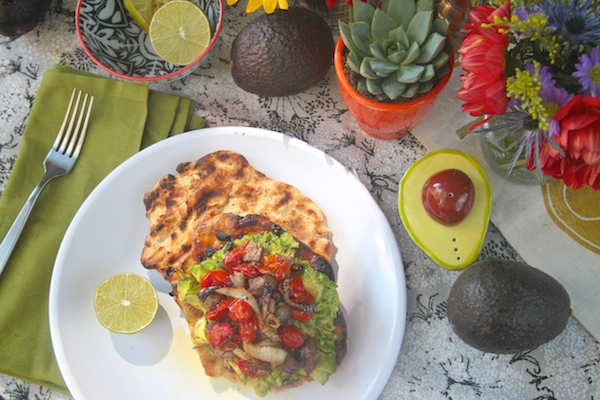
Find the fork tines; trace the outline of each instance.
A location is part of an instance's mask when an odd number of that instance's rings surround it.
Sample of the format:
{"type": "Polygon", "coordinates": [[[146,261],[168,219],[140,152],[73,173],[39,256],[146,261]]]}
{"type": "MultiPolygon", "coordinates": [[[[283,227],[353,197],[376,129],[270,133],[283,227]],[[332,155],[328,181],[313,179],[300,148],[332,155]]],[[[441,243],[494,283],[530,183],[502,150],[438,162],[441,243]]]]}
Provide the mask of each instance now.
{"type": "Polygon", "coordinates": [[[68,157],[77,157],[82,148],[85,137],[87,131],[87,127],[94,99],[94,96],[89,96],[89,94],[85,93],[82,100],[82,90],[73,89],[66,113],[58,134],[53,146],[54,150],[68,157]],[[74,123],[76,125],[73,131],[74,123]]]}

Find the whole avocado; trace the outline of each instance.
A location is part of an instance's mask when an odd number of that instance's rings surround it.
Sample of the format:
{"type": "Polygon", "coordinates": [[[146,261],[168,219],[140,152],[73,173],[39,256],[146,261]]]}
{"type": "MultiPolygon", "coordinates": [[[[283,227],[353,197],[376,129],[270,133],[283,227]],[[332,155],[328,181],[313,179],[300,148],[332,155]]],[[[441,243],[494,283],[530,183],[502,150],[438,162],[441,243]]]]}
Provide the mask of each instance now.
{"type": "Polygon", "coordinates": [[[568,294],[562,285],[548,274],[521,262],[493,259],[486,259],[474,263],[461,273],[453,285],[447,303],[448,318],[454,331],[465,343],[485,352],[500,354],[514,353],[534,348],[551,340],[563,331],[570,315],[570,300],[568,294]]]}
{"type": "Polygon", "coordinates": [[[51,0],[0,0],[0,35],[11,37],[17,37],[30,31],[36,27],[42,19],[50,7],[51,0]]]}
{"type": "Polygon", "coordinates": [[[287,10],[276,9],[274,13],[261,15],[244,27],[232,43],[231,56],[232,77],[238,86],[248,92],[268,97],[287,96],[299,93],[317,84],[327,73],[332,64],[334,48],[333,36],[329,27],[322,17],[310,10],[298,7],[291,7],[287,10]]]}

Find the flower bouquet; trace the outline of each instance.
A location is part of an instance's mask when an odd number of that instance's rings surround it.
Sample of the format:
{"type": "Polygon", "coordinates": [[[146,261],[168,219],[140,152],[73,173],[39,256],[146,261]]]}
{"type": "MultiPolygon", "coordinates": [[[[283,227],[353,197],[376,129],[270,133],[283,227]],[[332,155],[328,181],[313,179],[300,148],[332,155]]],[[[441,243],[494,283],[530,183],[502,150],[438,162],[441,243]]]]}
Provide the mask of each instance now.
{"type": "Polygon", "coordinates": [[[465,36],[458,51],[465,74],[461,76],[462,87],[458,92],[458,98],[463,101],[463,111],[482,119],[470,128],[482,132],[496,132],[496,141],[505,143],[507,149],[514,155],[508,169],[514,168],[521,158],[529,170],[536,170],[542,176],[546,175],[559,179],[575,189],[586,185],[600,190],[600,0],[514,0],[505,2],[498,6],[479,5],[471,10],[465,36]]]}

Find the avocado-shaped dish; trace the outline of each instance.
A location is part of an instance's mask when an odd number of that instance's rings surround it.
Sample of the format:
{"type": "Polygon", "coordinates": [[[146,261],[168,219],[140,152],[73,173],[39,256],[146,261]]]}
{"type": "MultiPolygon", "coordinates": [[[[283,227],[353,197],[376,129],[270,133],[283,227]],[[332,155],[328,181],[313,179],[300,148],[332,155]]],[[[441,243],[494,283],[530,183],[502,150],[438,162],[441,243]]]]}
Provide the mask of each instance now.
{"type": "Polygon", "coordinates": [[[442,149],[427,154],[410,166],[404,175],[399,186],[398,209],[403,225],[414,242],[440,266],[450,269],[461,269],[473,263],[479,255],[488,226],[492,202],[492,191],[486,174],[481,166],[472,156],[456,150],[442,149]]]}

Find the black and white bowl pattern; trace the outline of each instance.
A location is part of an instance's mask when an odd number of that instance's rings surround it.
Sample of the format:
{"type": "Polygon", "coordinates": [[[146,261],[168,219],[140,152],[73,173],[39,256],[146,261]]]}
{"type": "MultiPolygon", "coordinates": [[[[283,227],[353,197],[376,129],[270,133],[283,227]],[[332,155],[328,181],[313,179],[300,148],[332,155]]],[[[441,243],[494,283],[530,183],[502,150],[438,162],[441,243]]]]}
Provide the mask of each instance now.
{"type": "Polygon", "coordinates": [[[180,66],[169,63],[156,54],[152,46],[148,35],[131,17],[126,9],[122,0],[79,0],[76,12],[76,26],[78,37],[86,53],[102,68],[113,75],[130,80],[152,82],[179,79],[187,75],[200,65],[203,59],[213,47],[219,35],[222,25],[224,9],[223,0],[191,0],[203,10],[207,17],[211,26],[212,38],[208,47],[199,57],[187,66],[180,66]]]}

